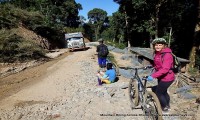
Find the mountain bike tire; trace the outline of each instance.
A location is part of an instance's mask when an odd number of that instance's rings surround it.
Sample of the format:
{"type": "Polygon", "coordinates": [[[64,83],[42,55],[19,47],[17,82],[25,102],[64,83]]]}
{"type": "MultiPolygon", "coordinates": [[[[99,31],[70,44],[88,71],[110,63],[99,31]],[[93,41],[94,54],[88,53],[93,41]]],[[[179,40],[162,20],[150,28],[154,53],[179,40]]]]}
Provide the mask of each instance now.
{"type": "Polygon", "coordinates": [[[145,116],[145,120],[163,120],[162,115],[162,111],[160,103],[158,98],[157,97],[157,96],[154,92],[148,91],[145,93],[145,100],[146,108],[143,108],[143,111],[145,115],[143,116],[145,116]]]}
{"type": "Polygon", "coordinates": [[[131,109],[133,109],[139,105],[139,93],[137,80],[131,78],[131,80],[130,80],[128,89],[130,102],[131,104],[131,109]]]}
{"type": "Polygon", "coordinates": [[[112,62],[113,66],[113,67],[115,70],[117,76],[119,76],[119,69],[118,65],[114,62],[112,62]]]}

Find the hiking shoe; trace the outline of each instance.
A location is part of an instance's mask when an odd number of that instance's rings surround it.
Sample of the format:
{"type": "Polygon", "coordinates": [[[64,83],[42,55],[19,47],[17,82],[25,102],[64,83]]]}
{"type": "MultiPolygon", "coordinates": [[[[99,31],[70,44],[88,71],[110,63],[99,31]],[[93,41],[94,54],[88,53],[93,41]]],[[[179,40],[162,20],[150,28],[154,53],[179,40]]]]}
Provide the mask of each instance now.
{"type": "Polygon", "coordinates": [[[162,111],[163,115],[169,114],[169,111],[167,107],[163,107],[165,108],[162,108],[162,111]]]}
{"type": "Polygon", "coordinates": [[[163,107],[165,108],[162,108],[163,113],[164,112],[168,112],[169,111],[168,107],[163,107]]]}
{"type": "Polygon", "coordinates": [[[171,110],[171,107],[169,105],[165,107],[168,108],[166,109],[171,110]]]}
{"type": "Polygon", "coordinates": [[[171,113],[168,111],[162,111],[162,113],[165,117],[166,116],[171,113]]]}

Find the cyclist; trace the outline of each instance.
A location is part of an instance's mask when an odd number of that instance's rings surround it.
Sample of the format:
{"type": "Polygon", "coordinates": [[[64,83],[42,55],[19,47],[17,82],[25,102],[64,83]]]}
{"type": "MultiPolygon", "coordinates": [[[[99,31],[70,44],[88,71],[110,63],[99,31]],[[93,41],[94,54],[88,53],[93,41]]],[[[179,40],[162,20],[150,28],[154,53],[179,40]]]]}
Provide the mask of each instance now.
{"type": "Polygon", "coordinates": [[[168,93],[167,94],[167,90],[169,87],[173,82],[175,78],[174,72],[170,69],[173,67],[173,56],[169,53],[173,51],[168,47],[167,48],[167,43],[165,39],[163,38],[157,38],[153,40],[152,43],[155,51],[154,52],[154,63],[153,65],[156,71],[149,76],[148,76],[147,80],[151,81],[152,80],[155,78],[159,79],[158,80],[158,84],[156,88],[155,92],[161,104],[162,110],[164,111],[168,111],[170,108],[170,97],[168,93]],[[165,55],[163,56],[161,55],[165,53],[165,55]]]}
{"type": "Polygon", "coordinates": [[[116,78],[116,73],[112,66],[113,66],[112,63],[107,63],[106,67],[107,69],[105,73],[100,71],[101,72],[97,72],[99,73],[97,74],[99,78],[100,78],[102,83],[104,83],[109,84],[114,82],[116,78]]]}

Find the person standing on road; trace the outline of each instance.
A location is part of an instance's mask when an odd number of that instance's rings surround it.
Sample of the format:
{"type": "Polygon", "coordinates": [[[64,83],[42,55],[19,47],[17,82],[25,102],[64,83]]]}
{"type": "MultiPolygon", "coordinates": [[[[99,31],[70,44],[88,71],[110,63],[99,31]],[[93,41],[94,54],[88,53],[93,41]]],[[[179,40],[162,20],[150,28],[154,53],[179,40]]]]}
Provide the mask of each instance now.
{"type": "Polygon", "coordinates": [[[99,44],[97,47],[96,51],[98,54],[98,63],[100,68],[105,68],[106,66],[106,62],[107,56],[109,53],[107,46],[102,42],[104,42],[102,38],[98,40],[99,44]]]}
{"type": "Polygon", "coordinates": [[[152,43],[155,51],[154,52],[154,64],[155,72],[150,75],[147,79],[148,81],[152,81],[155,78],[159,79],[158,80],[158,84],[156,88],[155,92],[159,100],[163,111],[165,112],[169,110],[170,108],[170,97],[168,93],[167,94],[167,90],[169,87],[173,82],[175,78],[175,75],[172,69],[170,68],[173,68],[173,57],[171,53],[172,51],[171,49],[167,47],[167,43],[165,39],[161,38],[157,38],[153,40],[152,43]],[[166,55],[163,55],[164,54],[166,55]]]}

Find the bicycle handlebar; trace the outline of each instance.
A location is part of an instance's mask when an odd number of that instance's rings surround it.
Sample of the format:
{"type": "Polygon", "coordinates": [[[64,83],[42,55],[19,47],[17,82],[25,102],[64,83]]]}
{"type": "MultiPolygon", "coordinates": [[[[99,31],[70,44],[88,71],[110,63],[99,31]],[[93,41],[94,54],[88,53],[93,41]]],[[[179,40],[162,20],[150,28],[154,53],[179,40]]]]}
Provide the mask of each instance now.
{"type": "Polygon", "coordinates": [[[142,80],[147,80],[148,76],[144,76],[143,78],[142,76],[142,80]]]}
{"type": "Polygon", "coordinates": [[[149,69],[154,67],[150,65],[149,66],[141,67],[119,67],[119,68],[127,70],[130,69],[134,70],[143,69],[144,70],[149,69]]]}

